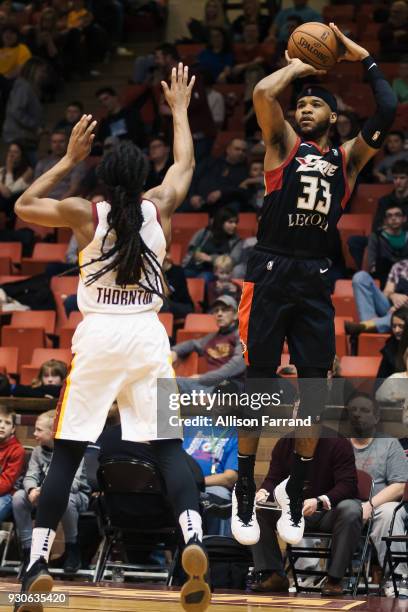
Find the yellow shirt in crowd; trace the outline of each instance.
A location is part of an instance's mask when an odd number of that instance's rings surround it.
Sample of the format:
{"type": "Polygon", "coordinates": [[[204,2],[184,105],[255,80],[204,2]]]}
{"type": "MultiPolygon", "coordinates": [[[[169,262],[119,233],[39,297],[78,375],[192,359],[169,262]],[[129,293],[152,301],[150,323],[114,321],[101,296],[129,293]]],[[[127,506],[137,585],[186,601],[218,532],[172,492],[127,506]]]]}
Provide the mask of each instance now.
{"type": "Polygon", "coordinates": [[[89,11],[85,8],[83,8],[79,10],[71,10],[68,14],[67,21],[67,25],[69,29],[74,28],[78,28],[82,26],[83,18],[87,16],[89,11]]]}
{"type": "Polygon", "coordinates": [[[23,66],[26,62],[32,55],[28,47],[25,44],[21,43],[13,47],[6,47],[0,48],[0,74],[7,76],[10,73],[23,66]]]}

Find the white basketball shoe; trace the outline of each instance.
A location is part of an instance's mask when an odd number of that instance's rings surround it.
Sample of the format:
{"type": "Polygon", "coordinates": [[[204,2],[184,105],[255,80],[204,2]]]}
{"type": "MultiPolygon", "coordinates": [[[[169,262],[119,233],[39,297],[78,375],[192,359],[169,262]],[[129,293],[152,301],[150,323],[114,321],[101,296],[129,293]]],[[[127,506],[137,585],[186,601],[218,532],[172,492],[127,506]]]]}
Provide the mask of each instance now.
{"type": "Polygon", "coordinates": [[[294,545],[299,543],[303,537],[305,525],[304,518],[302,513],[303,501],[301,498],[291,501],[286,491],[286,487],[289,477],[283,481],[275,488],[274,493],[275,500],[281,509],[281,516],[277,522],[277,528],[280,538],[287,543],[294,545]]]}
{"type": "Polygon", "coordinates": [[[243,545],[252,545],[257,543],[260,537],[260,531],[256,516],[255,497],[256,487],[253,481],[249,482],[247,478],[242,478],[235,486],[232,495],[232,507],[231,530],[234,537],[237,541],[243,545]]]}

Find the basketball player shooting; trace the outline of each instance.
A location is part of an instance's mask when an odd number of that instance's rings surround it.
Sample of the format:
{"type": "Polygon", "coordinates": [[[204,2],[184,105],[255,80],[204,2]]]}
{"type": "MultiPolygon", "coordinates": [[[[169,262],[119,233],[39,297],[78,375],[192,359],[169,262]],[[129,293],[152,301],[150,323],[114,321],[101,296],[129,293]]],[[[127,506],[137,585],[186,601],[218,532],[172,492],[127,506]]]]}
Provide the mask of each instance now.
{"type": "MultiPolygon", "coordinates": [[[[311,416],[313,425],[295,438],[294,455],[289,478],[276,487],[274,496],[282,511],[277,526],[280,537],[288,543],[296,544],[302,539],[304,527],[302,491],[306,474],[318,441],[320,416],[324,406],[327,374],[332,365],[335,354],[334,311],[330,296],[330,285],[327,275],[330,266],[329,253],[329,237],[338,222],[361,169],[378,151],[394,119],[397,103],[394,93],[369,52],[345,36],[334,24],[329,24],[345,51],[339,60],[362,62],[366,79],[371,86],[377,105],[375,114],[366,121],[360,133],[341,147],[332,149],[329,139],[330,128],[337,122],[337,105],[335,97],[320,85],[307,86],[298,96],[295,116],[297,131],[287,122],[277,98],[295,79],[323,75],[321,71],[286,53],[287,66],[262,79],[254,89],[253,98],[257,119],[262,131],[266,148],[264,167],[266,191],[258,233],[258,242],[249,261],[239,311],[239,327],[247,368],[247,392],[257,391],[257,380],[275,378],[286,336],[291,358],[298,371],[301,400],[298,417],[311,416]]],[[[254,465],[260,432],[241,431],[239,438],[239,476],[233,495],[232,533],[241,544],[255,544],[259,538],[259,527],[256,519],[254,465]]],[[[317,508],[330,508],[328,499],[315,501],[317,508]]],[[[257,496],[260,501],[266,501],[267,493],[261,490],[257,496]]]]}
{"type": "MultiPolygon", "coordinates": [[[[110,406],[116,398],[120,412],[123,439],[131,441],[150,441],[165,483],[169,500],[179,521],[186,545],[182,557],[182,566],[189,577],[180,594],[183,609],[200,612],[208,606],[211,592],[204,578],[209,564],[202,543],[202,530],[197,487],[182,450],[182,431],[175,431],[173,439],[157,439],[157,379],[174,379],[168,337],[157,315],[162,303],[162,264],[170,237],[171,216],[187,195],[194,169],[194,149],[187,113],[195,77],[188,82],[188,68],[180,64],[172,71],[170,87],[163,81],[164,94],[172,112],[174,132],[174,162],[167,172],[162,184],[142,195],[148,167],[146,157],[133,143],[125,141],[103,159],[97,169],[98,178],[105,184],[110,194],[109,201],[93,204],[77,196],[60,201],[48,198],[47,194],[79,163],[90,154],[96,123],[90,115],[84,115],[73,129],[66,155],[51,169],[32,184],[16,203],[16,214],[23,220],[50,227],[71,227],[79,245],[80,276],[78,290],[78,305],[84,317],[74,335],[72,349],[74,356],[68,378],[60,399],[54,428],[55,440],[53,457],[40,495],[32,541],[30,561],[22,581],[22,591],[26,593],[49,593],[53,582],[48,570],[48,560],[58,524],[66,508],[73,478],[83,458],[88,441],[96,441],[103,429],[110,406]]],[[[41,612],[41,604],[16,604],[15,612],[41,612]]]]}

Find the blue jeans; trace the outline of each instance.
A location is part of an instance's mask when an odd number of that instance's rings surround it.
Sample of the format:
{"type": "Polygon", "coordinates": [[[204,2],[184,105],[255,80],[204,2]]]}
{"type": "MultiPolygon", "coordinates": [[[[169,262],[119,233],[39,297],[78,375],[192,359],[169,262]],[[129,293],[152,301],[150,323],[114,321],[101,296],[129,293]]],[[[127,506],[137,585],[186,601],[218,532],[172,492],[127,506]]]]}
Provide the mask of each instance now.
{"type": "Polygon", "coordinates": [[[11,513],[12,507],[12,495],[10,494],[5,494],[7,495],[0,496],[0,523],[4,521],[8,518],[11,513]]]}
{"type": "Polygon", "coordinates": [[[364,321],[373,320],[379,333],[386,333],[390,332],[391,326],[391,314],[390,310],[391,306],[389,299],[385,297],[381,290],[375,284],[374,280],[371,275],[364,271],[360,271],[355,274],[352,279],[353,289],[360,321],[364,321]]]}

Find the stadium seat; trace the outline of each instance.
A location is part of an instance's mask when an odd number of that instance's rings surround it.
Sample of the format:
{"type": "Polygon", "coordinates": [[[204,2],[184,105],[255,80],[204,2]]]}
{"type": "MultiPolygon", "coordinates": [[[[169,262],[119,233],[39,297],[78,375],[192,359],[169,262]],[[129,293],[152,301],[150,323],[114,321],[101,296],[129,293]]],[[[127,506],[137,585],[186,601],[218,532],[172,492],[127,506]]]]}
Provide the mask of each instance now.
{"type": "Polygon", "coordinates": [[[19,349],[18,356],[18,367],[24,364],[30,363],[34,349],[40,347],[45,347],[45,335],[44,328],[40,327],[18,327],[10,325],[2,326],[1,335],[1,345],[4,347],[16,347],[19,349]]]}
{"type": "Polygon", "coordinates": [[[215,319],[212,314],[203,314],[191,313],[186,316],[184,328],[177,331],[176,339],[177,343],[187,340],[200,338],[209,333],[215,332],[219,329],[216,324],[215,319]]]}
{"type": "Polygon", "coordinates": [[[244,213],[239,213],[239,221],[237,231],[240,237],[244,239],[249,237],[253,237],[257,232],[258,224],[255,213],[248,212],[244,213]]]}
{"type": "Polygon", "coordinates": [[[335,315],[341,317],[345,317],[350,318],[354,321],[358,321],[358,315],[354,298],[353,296],[344,296],[332,295],[332,299],[333,305],[335,309],[335,315]]]}
{"type": "Polygon", "coordinates": [[[356,9],[355,5],[351,4],[343,4],[340,6],[323,6],[322,13],[325,23],[335,22],[339,24],[343,24],[344,22],[353,21],[356,9]]]}
{"type": "Polygon", "coordinates": [[[10,257],[6,256],[0,256],[0,274],[3,275],[11,275],[12,273],[12,263],[10,257]]]}
{"type": "Polygon", "coordinates": [[[72,355],[70,349],[58,349],[36,348],[33,352],[31,363],[26,365],[22,365],[20,369],[20,383],[27,385],[31,384],[32,380],[37,376],[40,368],[43,363],[51,359],[59,360],[65,362],[68,367],[72,359],[72,355]]]}
{"type": "Polygon", "coordinates": [[[73,229],[64,227],[61,227],[56,229],[56,242],[59,243],[63,243],[68,244],[70,241],[73,234],[72,230],[73,229]]]}
{"type": "Polygon", "coordinates": [[[0,349],[0,366],[5,368],[7,374],[14,375],[18,373],[18,354],[19,350],[17,347],[9,346],[2,346],[0,349]]]}
{"type": "Polygon", "coordinates": [[[204,45],[196,43],[190,44],[177,44],[177,50],[181,60],[184,63],[190,66],[196,63],[198,54],[204,49],[204,45]]]}
{"type": "Polygon", "coordinates": [[[171,336],[172,338],[173,333],[174,315],[171,313],[160,313],[159,311],[158,316],[161,323],[162,323],[166,330],[166,332],[170,339],[171,336]]]}
{"type": "Polygon", "coordinates": [[[200,229],[205,228],[208,224],[208,217],[207,213],[201,213],[177,213],[172,216],[172,242],[177,243],[181,245],[181,258],[186,254],[188,245],[194,234],[200,229]]]}
{"type": "Polygon", "coordinates": [[[11,326],[17,327],[34,328],[38,328],[40,327],[44,329],[45,333],[50,334],[55,334],[56,312],[49,310],[39,311],[30,311],[17,311],[12,313],[11,322],[11,326]]]}
{"type": "Polygon", "coordinates": [[[340,371],[342,376],[347,378],[348,377],[376,378],[381,361],[381,356],[343,356],[340,361],[340,371]]]}
{"type": "Polygon", "coordinates": [[[201,278],[188,278],[186,279],[188,291],[192,300],[194,304],[194,308],[197,313],[201,312],[202,310],[201,302],[203,302],[205,295],[205,280],[201,278]]]}
{"type": "Polygon", "coordinates": [[[17,217],[15,228],[16,230],[21,229],[28,228],[26,229],[31,229],[34,233],[36,240],[43,240],[48,237],[55,235],[55,229],[49,227],[41,226],[31,223],[26,222],[17,217]]]}
{"type": "Polygon", "coordinates": [[[26,275],[20,275],[16,276],[12,275],[0,275],[0,286],[7,283],[11,283],[25,280],[30,277],[26,275]]]}
{"type": "Polygon", "coordinates": [[[65,262],[67,247],[69,246],[65,243],[53,244],[39,242],[34,247],[32,257],[28,258],[22,258],[21,270],[23,274],[31,275],[43,273],[48,263],[55,262],[65,262]]]}
{"type": "Polygon", "coordinates": [[[340,279],[336,281],[335,286],[334,293],[333,295],[340,297],[353,297],[353,294],[352,281],[347,279],[340,279]]]}
{"type": "Polygon", "coordinates": [[[354,235],[363,235],[368,236],[371,231],[372,219],[371,215],[365,214],[346,214],[341,217],[338,225],[346,267],[351,269],[355,269],[355,263],[349,251],[348,245],[347,243],[349,238],[354,235]]]}
{"type": "Polygon", "coordinates": [[[184,377],[188,377],[198,373],[198,355],[196,352],[192,352],[189,356],[184,359],[179,359],[174,365],[174,369],[177,376],[184,377]]]}
{"type": "Polygon", "coordinates": [[[22,252],[22,244],[19,242],[0,242],[0,257],[9,257],[12,263],[13,267],[13,271],[17,271],[17,267],[21,264],[22,252]]]}
{"type": "Polygon", "coordinates": [[[175,265],[181,265],[182,255],[182,245],[179,243],[173,243],[170,245],[169,254],[172,261],[175,265]]]}
{"type": "Polygon", "coordinates": [[[68,296],[77,293],[78,281],[78,275],[73,276],[56,276],[52,277],[50,285],[56,304],[57,319],[56,332],[58,334],[61,327],[66,324],[67,318],[64,306],[64,302],[68,296]]]}
{"type": "Polygon", "coordinates": [[[390,194],[393,188],[390,184],[381,185],[379,184],[363,184],[363,183],[358,186],[357,190],[353,196],[351,202],[351,212],[354,214],[359,214],[368,213],[374,216],[379,199],[385,195],[390,194]]]}
{"type": "Polygon", "coordinates": [[[379,356],[381,350],[390,336],[389,334],[384,334],[364,333],[359,335],[358,340],[358,356],[379,356]]]}
{"type": "Polygon", "coordinates": [[[75,311],[70,313],[70,315],[66,323],[60,330],[60,348],[70,348],[72,340],[73,335],[77,326],[82,320],[82,315],[79,311],[75,311]]]}

